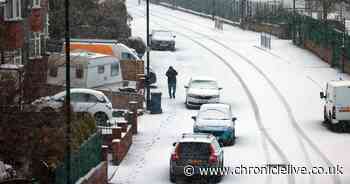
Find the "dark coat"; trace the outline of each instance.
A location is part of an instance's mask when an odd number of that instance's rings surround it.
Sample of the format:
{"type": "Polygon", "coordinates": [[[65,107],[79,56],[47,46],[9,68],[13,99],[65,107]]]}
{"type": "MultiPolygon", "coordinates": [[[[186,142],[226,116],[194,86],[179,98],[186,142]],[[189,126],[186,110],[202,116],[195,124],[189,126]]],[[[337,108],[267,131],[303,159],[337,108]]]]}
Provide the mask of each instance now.
{"type": "Polygon", "coordinates": [[[178,74],[176,70],[172,68],[169,68],[166,73],[166,75],[168,78],[168,83],[175,84],[176,84],[176,78],[177,74],[178,74]]]}

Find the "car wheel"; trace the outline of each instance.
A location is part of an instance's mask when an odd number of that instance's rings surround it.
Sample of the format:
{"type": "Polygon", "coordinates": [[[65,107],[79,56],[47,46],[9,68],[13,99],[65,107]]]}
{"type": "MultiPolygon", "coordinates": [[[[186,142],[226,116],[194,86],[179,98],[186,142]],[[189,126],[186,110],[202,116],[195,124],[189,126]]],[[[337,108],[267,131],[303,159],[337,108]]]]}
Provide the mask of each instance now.
{"type": "Polygon", "coordinates": [[[325,124],[329,123],[329,121],[326,111],[326,109],[324,109],[324,123],[327,123],[325,124]]]}
{"type": "Polygon", "coordinates": [[[107,123],[108,117],[105,113],[101,112],[97,112],[94,116],[95,120],[97,125],[102,126],[107,126],[107,123]]]}
{"type": "Polygon", "coordinates": [[[176,181],[176,179],[175,174],[170,172],[170,177],[169,175],[170,182],[175,183],[176,181]]]}

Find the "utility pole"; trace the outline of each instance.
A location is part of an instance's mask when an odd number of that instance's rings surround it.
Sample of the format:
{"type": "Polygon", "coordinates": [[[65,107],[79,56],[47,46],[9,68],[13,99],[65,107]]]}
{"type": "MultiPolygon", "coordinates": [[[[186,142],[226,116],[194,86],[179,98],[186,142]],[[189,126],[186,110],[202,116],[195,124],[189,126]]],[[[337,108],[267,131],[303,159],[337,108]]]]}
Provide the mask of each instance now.
{"type": "Polygon", "coordinates": [[[295,21],[296,17],[296,0],[293,0],[293,23],[292,30],[293,28],[292,33],[292,37],[294,45],[295,43],[296,39],[295,41],[296,27],[296,19],[295,21]]]}
{"type": "Polygon", "coordinates": [[[146,3],[146,21],[147,27],[146,25],[147,33],[147,47],[146,52],[147,60],[147,64],[146,71],[147,69],[146,84],[146,109],[149,110],[150,108],[150,52],[150,45],[149,40],[150,42],[149,33],[149,0],[147,0],[146,3]]]}
{"type": "Polygon", "coordinates": [[[66,182],[67,184],[71,184],[71,105],[70,100],[71,102],[70,93],[70,28],[69,13],[69,9],[70,5],[69,0],[65,0],[65,39],[66,69],[66,97],[65,101],[66,121],[66,150],[65,152],[67,157],[66,158],[67,181],[66,182]]]}

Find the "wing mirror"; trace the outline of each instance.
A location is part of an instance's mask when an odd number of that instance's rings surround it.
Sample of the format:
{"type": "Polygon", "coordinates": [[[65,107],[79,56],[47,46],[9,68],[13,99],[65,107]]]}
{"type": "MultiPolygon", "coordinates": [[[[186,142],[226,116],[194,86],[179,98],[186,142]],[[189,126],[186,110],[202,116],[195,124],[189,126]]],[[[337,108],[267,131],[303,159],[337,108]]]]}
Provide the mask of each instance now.
{"type": "Polygon", "coordinates": [[[196,116],[192,116],[191,118],[195,121],[196,121],[196,116]]]}
{"type": "Polygon", "coordinates": [[[237,120],[236,116],[235,118],[234,116],[232,119],[233,122],[237,120]]]}
{"type": "Polygon", "coordinates": [[[325,94],[323,93],[325,92],[320,92],[320,98],[323,99],[321,98],[326,98],[325,94]]]}
{"type": "Polygon", "coordinates": [[[176,35],[173,35],[173,38],[176,38],[176,35]]]}
{"type": "Polygon", "coordinates": [[[221,90],[224,88],[220,87],[217,89],[221,90]]]}
{"type": "Polygon", "coordinates": [[[189,87],[186,85],[183,87],[187,89],[189,87]]]}
{"type": "Polygon", "coordinates": [[[175,142],[171,145],[175,146],[176,144],[176,142],[175,142]]]}

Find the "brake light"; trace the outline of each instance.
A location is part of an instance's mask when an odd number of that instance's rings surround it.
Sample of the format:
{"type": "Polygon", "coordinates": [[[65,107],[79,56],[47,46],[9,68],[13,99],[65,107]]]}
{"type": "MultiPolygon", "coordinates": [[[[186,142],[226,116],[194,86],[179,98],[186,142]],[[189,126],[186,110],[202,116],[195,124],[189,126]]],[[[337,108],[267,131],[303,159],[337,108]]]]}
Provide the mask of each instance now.
{"type": "Polygon", "coordinates": [[[214,149],[213,145],[210,145],[209,150],[210,151],[209,164],[217,163],[218,161],[218,157],[215,153],[215,149],[214,149]]]}
{"type": "Polygon", "coordinates": [[[336,119],[336,108],[337,107],[333,106],[332,111],[332,118],[335,119],[336,119]]]}
{"type": "Polygon", "coordinates": [[[177,145],[175,149],[174,153],[171,154],[171,160],[173,161],[175,161],[179,160],[179,145],[177,145]]]}

